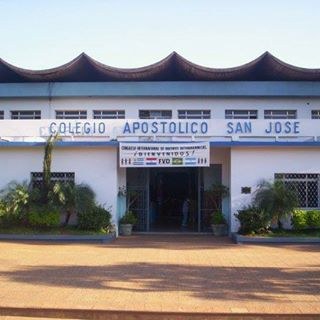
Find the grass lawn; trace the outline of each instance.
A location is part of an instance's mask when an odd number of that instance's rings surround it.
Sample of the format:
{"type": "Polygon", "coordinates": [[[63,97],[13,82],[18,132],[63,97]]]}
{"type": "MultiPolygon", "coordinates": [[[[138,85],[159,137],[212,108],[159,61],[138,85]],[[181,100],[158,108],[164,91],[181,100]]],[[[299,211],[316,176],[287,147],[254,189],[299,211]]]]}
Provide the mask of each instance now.
{"type": "Polygon", "coordinates": [[[42,229],[22,226],[19,226],[15,227],[0,227],[0,234],[13,234],[32,235],[36,234],[43,235],[47,234],[50,235],[106,235],[107,233],[106,231],[102,229],[99,231],[89,231],[81,230],[76,227],[72,226],[63,227],[51,228],[42,229]]]}
{"type": "Polygon", "coordinates": [[[290,230],[273,230],[268,233],[260,234],[256,236],[278,237],[320,237],[320,231],[319,229],[317,230],[304,230],[300,231],[290,230]]]}

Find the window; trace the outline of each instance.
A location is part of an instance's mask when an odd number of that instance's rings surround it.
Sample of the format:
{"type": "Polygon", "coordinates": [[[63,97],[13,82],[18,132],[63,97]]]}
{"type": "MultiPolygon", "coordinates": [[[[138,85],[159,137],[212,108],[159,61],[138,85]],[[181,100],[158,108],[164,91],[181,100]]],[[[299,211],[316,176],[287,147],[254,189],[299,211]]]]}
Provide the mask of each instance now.
{"type": "Polygon", "coordinates": [[[56,109],[56,119],[87,119],[87,111],[83,110],[77,110],[61,111],[57,111],[56,109]]]}
{"type": "Polygon", "coordinates": [[[11,119],[18,120],[26,120],[41,119],[41,111],[31,111],[27,110],[29,111],[11,111],[11,119]]]}
{"type": "MultiPolygon", "coordinates": [[[[73,172],[52,172],[51,175],[51,180],[54,184],[56,182],[67,183],[74,183],[75,181],[75,173],[73,172]]],[[[32,186],[34,188],[41,188],[42,182],[43,172],[31,172],[31,176],[32,186]]]]}
{"type": "Polygon", "coordinates": [[[0,120],[3,120],[4,118],[4,111],[0,111],[0,120]]]}
{"type": "Polygon", "coordinates": [[[178,110],[178,118],[181,119],[210,119],[211,115],[211,114],[210,110],[178,110]]]}
{"type": "Polygon", "coordinates": [[[264,113],[264,118],[267,119],[296,119],[297,117],[297,111],[295,110],[265,110],[264,113]]]}
{"type": "Polygon", "coordinates": [[[320,119],[320,110],[312,110],[311,113],[311,118],[314,119],[320,119]]]}
{"type": "Polygon", "coordinates": [[[170,110],[139,110],[139,118],[142,119],[171,119],[172,117],[172,111],[170,110]]]}
{"type": "Polygon", "coordinates": [[[225,118],[228,119],[257,119],[258,112],[256,111],[258,110],[225,110],[225,118]]]}
{"type": "Polygon", "coordinates": [[[319,207],[319,180],[320,174],[307,174],[279,173],[275,175],[275,179],[283,181],[286,186],[295,191],[298,197],[299,203],[300,208],[315,208],[319,207]]]}
{"type": "Polygon", "coordinates": [[[124,119],[125,117],[125,111],[123,110],[94,110],[93,113],[93,118],[96,119],[124,119]]]}

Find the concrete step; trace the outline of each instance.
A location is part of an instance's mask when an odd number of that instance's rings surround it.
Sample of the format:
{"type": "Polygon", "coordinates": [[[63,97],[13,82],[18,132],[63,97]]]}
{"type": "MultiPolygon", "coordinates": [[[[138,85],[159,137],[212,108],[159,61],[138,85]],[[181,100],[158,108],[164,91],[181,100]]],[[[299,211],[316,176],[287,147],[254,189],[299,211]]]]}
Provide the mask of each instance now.
{"type": "Polygon", "coordinates": [[[0,307],[0,319],[13,320],[22,319],[29,320],[33,319],[44,320],[56,318],[57,319],[74,319],[115,320],[197,320],[320,320],[320,314],[264,314],[242,313],[202,313],[156,312],[125,311],[109,310],[81,309],[65,309],[43,308],[22,308],[0,307]]]}

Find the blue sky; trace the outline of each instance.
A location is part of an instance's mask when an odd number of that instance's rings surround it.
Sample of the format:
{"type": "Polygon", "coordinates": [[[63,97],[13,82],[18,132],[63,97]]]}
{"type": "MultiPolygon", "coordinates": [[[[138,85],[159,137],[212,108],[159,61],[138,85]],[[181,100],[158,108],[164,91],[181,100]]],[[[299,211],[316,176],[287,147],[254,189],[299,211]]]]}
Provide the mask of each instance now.
{"type": "Polygon", "coordinates": [[[109,65],[121,67],[135,67],[147,65],[160,60],[174,50],[193,62],[206,66],[219,67],[236,66],[252,60],[267,50],[286,62],[303,67],[320,67],[320,0],[314,0],[161,0],[157,1],[149,0],[53,0],[0,0],[0,57],[11,63],[25,68],[40,69],[57,66],[65,63],[84,51],[94,58],[109,65]]]}

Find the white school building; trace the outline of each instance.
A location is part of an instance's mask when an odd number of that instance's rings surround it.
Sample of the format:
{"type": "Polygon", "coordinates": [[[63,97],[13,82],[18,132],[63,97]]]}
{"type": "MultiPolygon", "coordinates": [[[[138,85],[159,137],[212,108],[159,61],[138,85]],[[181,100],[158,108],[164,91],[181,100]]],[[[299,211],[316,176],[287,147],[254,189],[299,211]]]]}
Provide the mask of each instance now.
{"type": "Polygon", "coordinates": [[[63,66],[48,70],[36,71],[21,69],[0,59],[0,190],[12,181],[34,180],[41,177],[44,144],[49,135],[59,133],[61,140],[56,143],[53,154],[52,175],[54,179],[89,184],[95,192],[99,203],[111,208],[113,221],[117,225],[126,208],[125,201],[119,194],[119,188],[124,187],[135,191],[138,196],[132,208],[138,218],[137,231],[179,231],[182,217],[182,206],[184,199],[189,198],[192,204],[188,218],[188,232],[206,232],[210,230],[210,215],[213,209],[206,196],[206,190],[213,184],[223,184],[229,188],[229,195],[222,200],[221,209],[228,223],[230,233],[238,230],[238,222],[234,215],[244,206],[249,204],[260,180],[283,179],[299,192],[299,201],[302,208],[320,208],[320,69],[306,69],[286,64],[267,52],[253,61],[239,67],[214,69],[196,65],[174,52],[161,61],[149,66],[132,69],[120,69],[105,65],[83,54],[63,66]]]}

